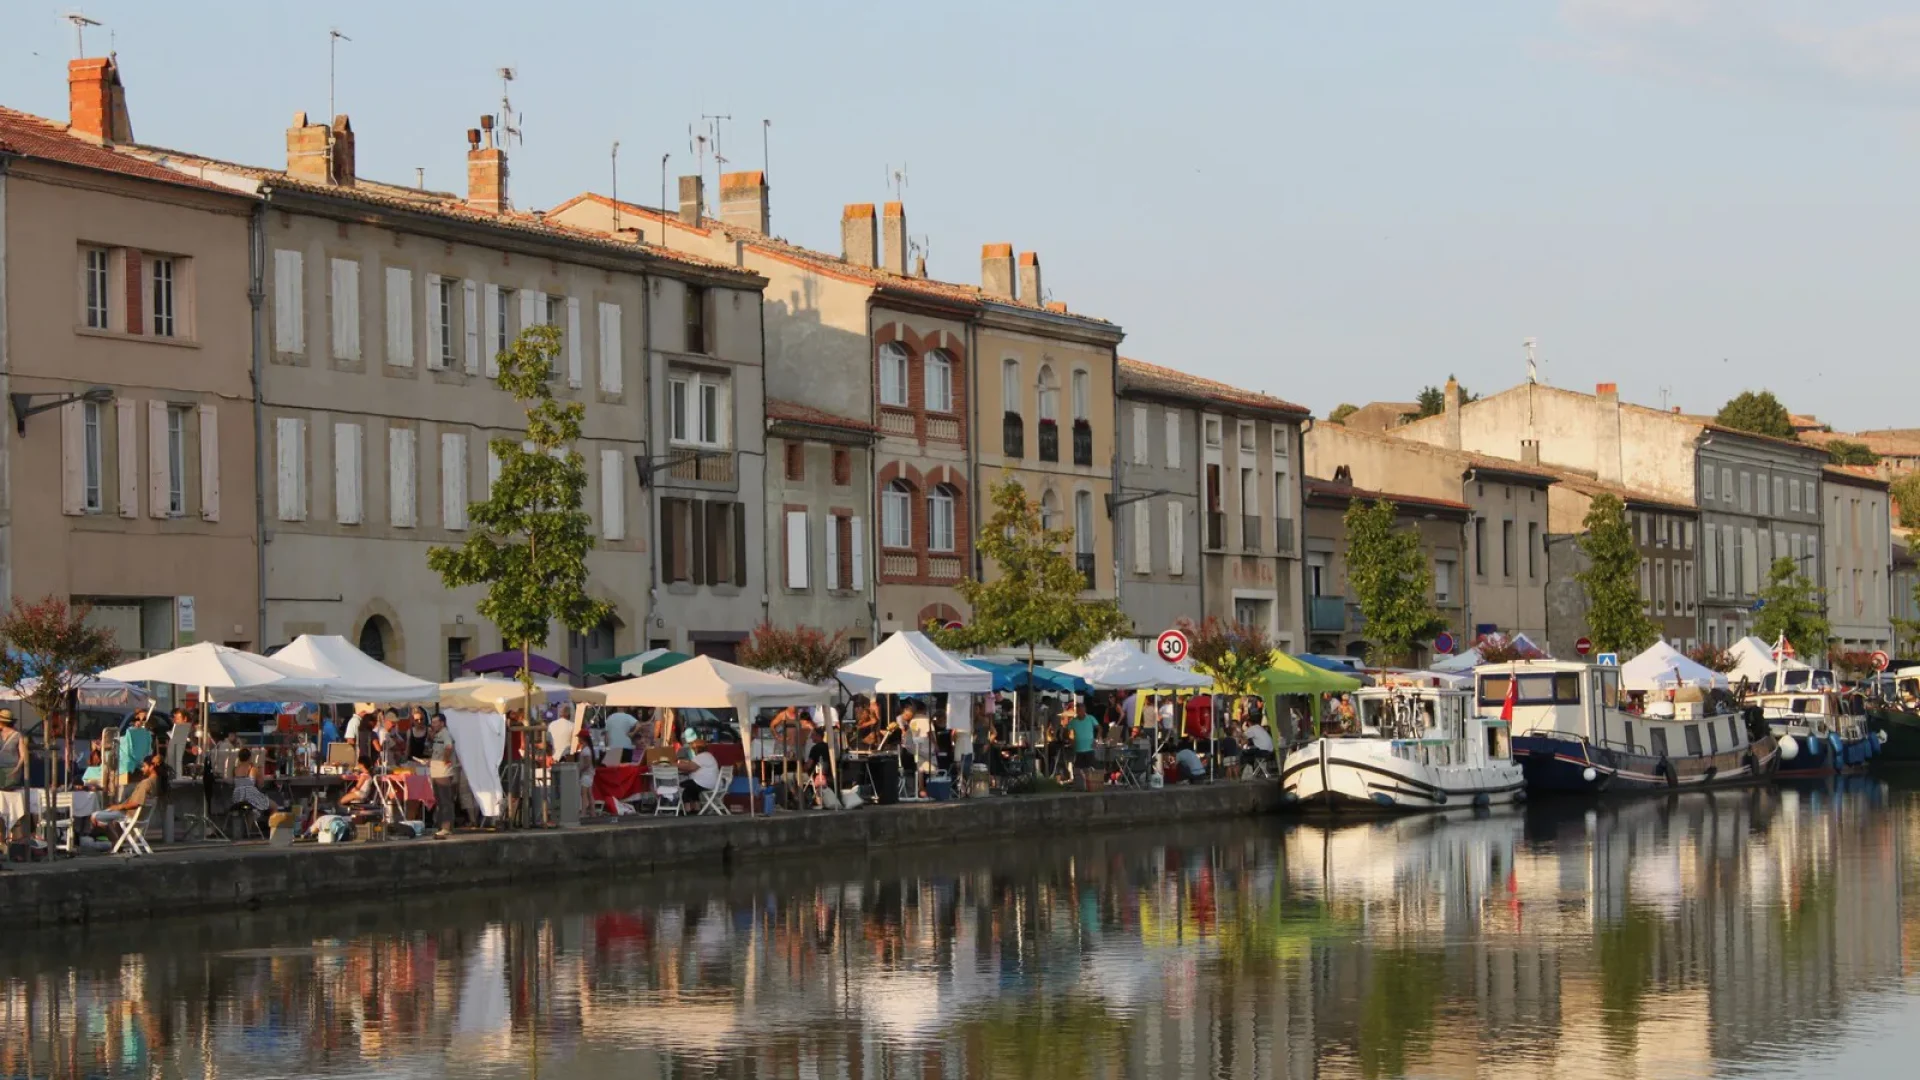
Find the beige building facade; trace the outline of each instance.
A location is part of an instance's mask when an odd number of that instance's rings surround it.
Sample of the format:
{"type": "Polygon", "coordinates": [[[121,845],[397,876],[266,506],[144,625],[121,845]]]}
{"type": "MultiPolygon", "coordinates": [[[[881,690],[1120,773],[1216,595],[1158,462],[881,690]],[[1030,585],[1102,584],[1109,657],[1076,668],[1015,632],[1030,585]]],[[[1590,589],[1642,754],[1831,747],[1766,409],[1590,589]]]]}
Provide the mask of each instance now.
{"type": "Polygon", "coordinates": [[[50,595],[89,606],[129,658],[201,639],[255,648],[262,641],[254,505],[248,245],[251,201],[214,185],[170,172],[118,150],[133,139],[125,90],[112,59],[83,59],[69,65],[70,124],[0,108],[0,377],[12,405],[0,455],[0,566],[6,593],[29,602],[50,595]]]}
{"type": "Polygon", "coordinates": [[[1835,647],[1853,651],[1891,650],[1893,645],[1891,596],[1892,554],[1888,484],[1867,467],[1853,468],[1827,466],[1824,470],[1823,534],[1826,540],[1820,569],[1826,594],[1828,615],[1835,647]]]}
{"type": "MultiPolygon", "coordinates": [[[[1432,576],[1431,599],[1438,614],[1457,638],[1466,628],[1467,608],[1459,574],[1471,509],[1461,501],[1366,490],[1353,486],[1344,473],[1330,479],[1307,478],[1303,486],[1309,650],[1316,653],[1366,657],[1372,644],[1347,571],[1348,542],[1344,516],[1354,501],[1373,502],[1384,498],[1394,504],[1398,528],[1415,530],[1432,576]]],[[[1425,666],[1435,655],[1430,642],[1416,646],[1413,667],[1425,666]]]]}

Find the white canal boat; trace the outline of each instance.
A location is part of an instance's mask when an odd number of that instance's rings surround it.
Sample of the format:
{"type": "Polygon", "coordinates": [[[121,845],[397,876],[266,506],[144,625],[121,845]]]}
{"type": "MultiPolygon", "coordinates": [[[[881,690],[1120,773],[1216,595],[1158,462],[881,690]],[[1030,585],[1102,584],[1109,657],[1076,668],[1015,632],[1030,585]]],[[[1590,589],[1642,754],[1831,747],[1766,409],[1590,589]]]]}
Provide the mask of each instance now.
{"type": "Polygon", "coordinates": [[[1288,754],[1282,769],[1283,798],[1290,807],[1405,812],[1510,804],[1523,797],[1524,774],[1511,757],[1508,725],[1501,720],[1473,715],[1470,692],[1436,686],[1426,677],[1389,677],[1389,684],[1359,691],[1356,695],[1356,731],[1327,732],[1288,754]]]}

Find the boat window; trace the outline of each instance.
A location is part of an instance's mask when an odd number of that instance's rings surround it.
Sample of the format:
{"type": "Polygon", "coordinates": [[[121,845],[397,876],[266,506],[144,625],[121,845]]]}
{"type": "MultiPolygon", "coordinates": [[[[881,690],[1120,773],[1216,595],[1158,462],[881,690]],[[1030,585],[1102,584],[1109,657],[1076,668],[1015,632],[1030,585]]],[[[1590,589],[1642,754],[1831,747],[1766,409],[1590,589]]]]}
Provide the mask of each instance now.
{"type": "Polygon", "coordinates": [[[1600,698],[1604,707],[1611,709],[1620,708],[1620,687],[1617,669],[1597,669],[1596,674],[1599,681],[1600,698]]]}
{"type": "Polygon", "coordinates": [[[1389,700],[1383,697],[1361,697],[1360,702],[1360,722],[1364,729],[1376,730],[1383,726],[1383,722],[1389,715],[1389,700]]]}
{"type": "Polygon", "coordinates": [[[1903,697],[1920,697],[1920,679],[1899,679],[1897,685],[1899,694],[1903,697]]]}
{"type": "Polygon", "coordinates": [[[1650,744],[1651,753],[1660,757],[1666,757],[1668,752],[1666,732],[1660,725],[1649,728],[1650,744]]]}
{"type": "Polygon", "coordinates": [[[1626,746],[1629,752],[1637,750],[1635,742],[1633,722],[1629,720],[1624,721],[1625,737],[1626,746]]]}
{"type": "Polygon", "coordinates": [[[1510,731],[1505,724],[1489,724],[1485,728],[1487,743],[1487,752],[1490,759],[1504,760],[1510,757],[1510,731]]]}
{"type": "MultiPolygon", "coordinates": [[[[1581,703],[1580,680],[1578,672],[1556,672],[1552,673],[1524,673],[1519,675],[1517,703],[1521,705],[1568,705],[1581,703]]],[[[1506,699],[1510,674],[1490,674],[1480,679],[1479,702],[1482,707],[1502,707],[1506,699]]]]}
{"type": "Polygon", "coordinates": [[[1684,730],[1685,741],[1687,749],[1687,753],[1691,756],[1699,756],[1702,752],[1702,744],[1698,725],[1687,725],[1684,730]]]}
{"type": "Polygon", "coordinates": [[[1741,737],[1738,719],[1738,715],[1729,715],[1728,719],[1730,747],[1739,747],[1743,741],[1741,737]]]}
{"type": "Polygon", "coordinates": [[[1719,742],[1717,732],[1717,727],[1710,721],[1705,724],[1707,732],[1710,753],[1719,754],[1719,742]]]}
{"type": "Polygon", "coordinates": [[[1790,699],[1788,711],[1795,714],[1812,715],[1824,715],[1823,703],[1818,698],[1804,697],[1796,697],[1790,699]]]}

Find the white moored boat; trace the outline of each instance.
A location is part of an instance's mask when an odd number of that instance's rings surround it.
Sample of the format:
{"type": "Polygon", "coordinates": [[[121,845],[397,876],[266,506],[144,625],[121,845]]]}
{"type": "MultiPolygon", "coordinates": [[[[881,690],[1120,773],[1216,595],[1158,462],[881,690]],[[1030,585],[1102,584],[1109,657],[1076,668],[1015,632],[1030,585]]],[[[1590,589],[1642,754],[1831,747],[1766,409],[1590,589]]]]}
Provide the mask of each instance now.
{"type": "Polygon", "coordinates": [[[1389,677],[1389,684],[1357,692],[1357,730],[1326,734],[1288,753],[1281,772],[1284,798],[1288,806],[1408,812],[1508,804],[1523,797],[1524,773],[1511,757],[1508,726],[1504,721],[1471,715],[1470,692],[1437,687],[1429,677],[1389,677]]]}

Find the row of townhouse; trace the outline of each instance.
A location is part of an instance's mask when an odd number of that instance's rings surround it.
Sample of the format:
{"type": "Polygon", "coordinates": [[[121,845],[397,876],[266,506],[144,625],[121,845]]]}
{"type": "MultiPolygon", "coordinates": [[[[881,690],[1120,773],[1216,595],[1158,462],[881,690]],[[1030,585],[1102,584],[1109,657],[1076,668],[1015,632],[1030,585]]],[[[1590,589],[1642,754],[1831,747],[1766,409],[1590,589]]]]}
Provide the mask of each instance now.
{"type": "Polygon", "coordinates": [[[62,595],[89,604],[129,652],[152,652],[194,639],[268,648],[303,632],[341,633],[393,666],[435,678],[504,643],[477,614],[478,590],[446,590],[425,564],[429,547],[460,543],[498,472],[491,441],[519,436],[522,408],[495,385],[496,357],[526,326],[554,325],[562,338],[554,395],[584,406],[585,501],[598,544],[588,559],[589,588],[614,609],[604,626],[558,638],[552,650],[572,666],[654,646],[728,655],[759,621],[844,629],[857,651],[893,631],[967,618],[957,582],[985,572],[971,542],[991,485],[1010,475],[1033,494],[1050,526],[1066,529],[1089,596],[1119,599],[1144,637],[1182,618],[1214,614],[1263,624],[1288,648],[1306,642],[1301,439],[1308,412],[1286,402],[1119,357],[1120,327],[1050,300],[1036,253],[985,245],[979,285],[934,280],[910,258],[903,206],[847,205],[838,255],[804,249],[773,236],[763,173],[726,173],[713,217],[699,177],[682,178],[677,212],[586,193],[542,214],[513,208],[507,156],[485,121],[469,132],[464,195],[377,182],[356,174],[352,122],[293,119],[280,168],[237,163],[137,142],[116,62],[91,58],[70,65],[68,124],[0,109],[0,368],[16,421],[0,448],[0,571],[12,596],[62,595]]]}

